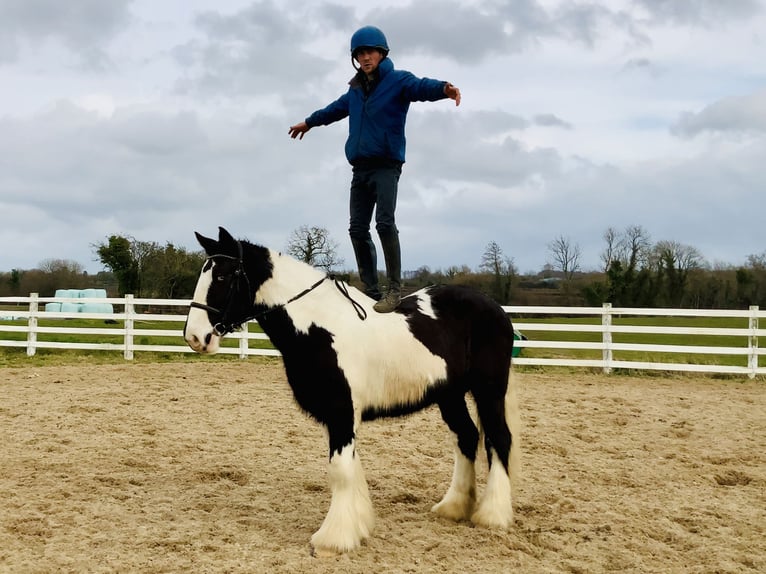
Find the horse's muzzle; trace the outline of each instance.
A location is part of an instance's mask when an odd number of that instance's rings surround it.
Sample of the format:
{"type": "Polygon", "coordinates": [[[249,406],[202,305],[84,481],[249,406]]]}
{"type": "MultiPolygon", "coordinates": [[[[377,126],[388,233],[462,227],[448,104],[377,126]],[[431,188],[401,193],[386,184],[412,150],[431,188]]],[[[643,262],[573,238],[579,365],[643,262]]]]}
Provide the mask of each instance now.
{"type": "Polygon", "coordinates": [[[187,332],[184,338],[191,349],[200,354],[211,354],[218,351],[220,344],[220,338],[221,337],[210,331],[203,336],[199,336],[187,332]]]}

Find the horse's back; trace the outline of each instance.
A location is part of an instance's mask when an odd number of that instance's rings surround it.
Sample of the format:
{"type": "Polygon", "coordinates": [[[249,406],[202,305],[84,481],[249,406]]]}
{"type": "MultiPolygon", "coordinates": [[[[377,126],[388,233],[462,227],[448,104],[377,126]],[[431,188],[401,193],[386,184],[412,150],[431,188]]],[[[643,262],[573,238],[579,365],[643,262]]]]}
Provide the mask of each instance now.
{"type": "Polygon", "coordinates": [[[399,307],[404,314],[424,313],[424,307],[431,307],[425,314],[436,320],[442,322],[449,321],[455,323],[461,323],[476,328],[485,327],[495,331],[499,334],[508,333],[512,336],[513,330],[510,319],[500,305],[488,296],[475,288],[459,285],[437,285],[424,288],[404,298],[399,307]]]}
{"type": "Polygon", "coordinates": [[[476,359],[503,363],[510,360],[513,344],[513,327],[510,319],[500,305],[483,293],[471,287],[456,285],[439,285],[425,288],[403,299],[399,310],[408,316],[408,322],[413,335],[438,354],[447,353],[453,357],[464,352],[476,359]]]}

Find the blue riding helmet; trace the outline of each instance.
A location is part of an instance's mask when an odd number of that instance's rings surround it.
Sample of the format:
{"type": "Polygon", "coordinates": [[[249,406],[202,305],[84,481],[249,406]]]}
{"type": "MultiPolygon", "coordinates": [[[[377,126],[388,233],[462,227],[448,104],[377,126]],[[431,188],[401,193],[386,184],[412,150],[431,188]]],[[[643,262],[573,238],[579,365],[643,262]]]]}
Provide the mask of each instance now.
{"type": "Polygon", "coordinates": [[[357,50],[363,47],[375,48],[381,50],[386,57],[389,49],[385,35],[379,28],[372,26],[364,26],[358,30],[352,35],[350,43],[350,50],[353,59],[357,50]]]}

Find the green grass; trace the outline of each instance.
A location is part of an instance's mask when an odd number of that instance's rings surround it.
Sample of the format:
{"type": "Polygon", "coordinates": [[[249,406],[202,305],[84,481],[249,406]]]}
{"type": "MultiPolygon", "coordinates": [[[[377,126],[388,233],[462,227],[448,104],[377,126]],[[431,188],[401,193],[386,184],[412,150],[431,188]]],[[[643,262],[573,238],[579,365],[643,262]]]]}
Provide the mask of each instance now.
{"type": "MultiPolygon", "coordinates": [[[[0,367],[94,363],[99,364],[124,362],[123,352],[118,350],[107,350],[53,349],[37,348],[33,357],[27,357],[25,347],[0,347],[0,367]]],[[[108,322],[101,320],[78,319],[40,319],[37,327],[94,328],[113,330],[115,334],[93,334],[37,333],[37,342],[96,343],[124,345],[124,321],[108,322]]],[[[173,322],[135,320],[133,328],[137,330],[176,330],[179,336],[157,336],[142,334],[135,334],[133,340],[135,345],[170,345],[185,346],[182,336],[184,321],[173,322]]],[[[237,355],[225,355],[203,356],[192,353],[183,353],[159,351],[134,351],[134,362],[166,362],[196,360],[238,360],[237,355]]],[[[27,341],[27,333],[19,332],[0,332],[0,338],[4,340],[27,341]]],[[[250,349],[263,348],[274,349],[269,340],[250,340],[248,344],[250,349]]],[[[226,348],[238,348],[240,343],[238,339],[226,338],[221,345],[226,348]]],[[[2,321],[2,325],[26,326],[26,319],[13,321],[2,321]]],[[[250,324],[248,328],[250,333],[262,332],[258,326],[250,324]]]]}
{"type": "MultiPolygon", "coordinates": [[[[115,351],[37,349],[35,355],[31,357],[26,357],[26,350],[22,348],[1,348],[0,353],[0,368],[36,367],[70,365],[119,364],[126,362],[121,352],[115,351]]],[[[240,361],[237,355],[200,355],[192,353],[140,352],[136,352],[131,362],[137,364],[184,362],[195,361],[212,362],[235,361],[240,361]]],[[[246,360],[277,360],[272,357],[251,356],[246,360]]]]}

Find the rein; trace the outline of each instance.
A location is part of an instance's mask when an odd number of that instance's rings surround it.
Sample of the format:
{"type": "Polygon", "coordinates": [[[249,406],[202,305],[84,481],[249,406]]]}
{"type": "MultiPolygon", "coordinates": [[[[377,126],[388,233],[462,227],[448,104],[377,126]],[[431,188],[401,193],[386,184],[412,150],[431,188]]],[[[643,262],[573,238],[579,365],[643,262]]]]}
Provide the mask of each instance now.
{"type": "Polygon", "coordinates": [[[220,320],[213,327],[214,333],[220,337],[232,332],[237,329],[243,324],[253,319],[257,320],[280,308],[284,308],[289,304],[307,295],[318,287],[326,280],[332,280],[339,291],[350,301],[360,320],[364,320],[368,317],[366,310],[350,296],[346,285],[333,274],[326,275],[307,288],[290,298],[286,302],[249,315],[239,320],[229,322],[225,321],[240,289],[240,283],[243,278],[246,283],[246,294],[250,296],[250,282],[244,270],[241,244],[238,240],[239,257],[221,254],[212,255],[207,258],[208,261],[217,258],[224,258],[237,261],[237,268],[234,273],[235,279],[230,286],[225,309],[221,310],[209,305],[193,301],[189,303],[190,308],[195,308],[207,311],[220,316],[220,320]]]}

